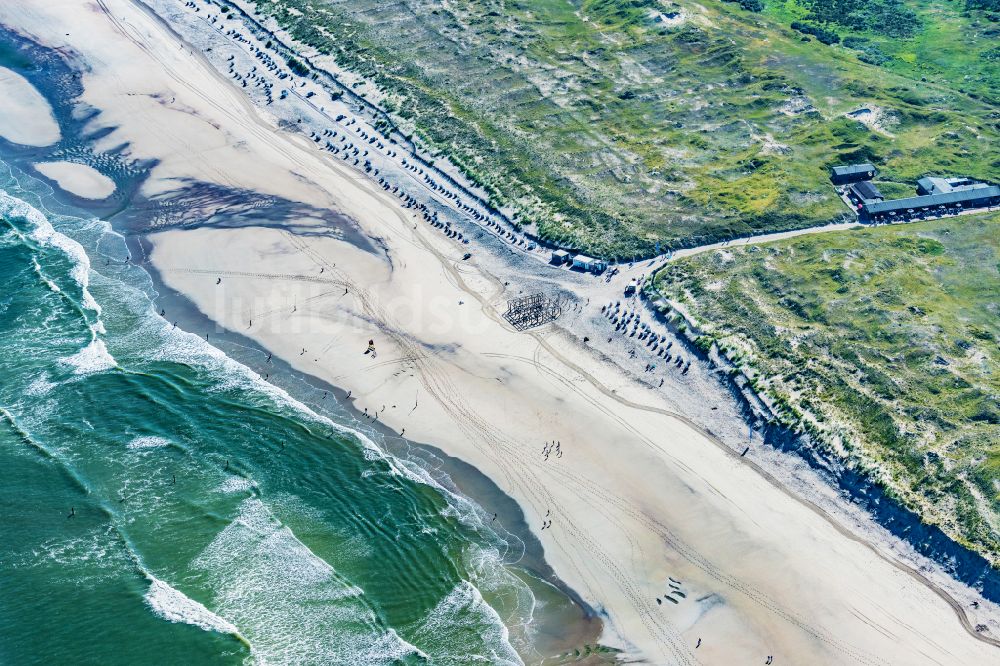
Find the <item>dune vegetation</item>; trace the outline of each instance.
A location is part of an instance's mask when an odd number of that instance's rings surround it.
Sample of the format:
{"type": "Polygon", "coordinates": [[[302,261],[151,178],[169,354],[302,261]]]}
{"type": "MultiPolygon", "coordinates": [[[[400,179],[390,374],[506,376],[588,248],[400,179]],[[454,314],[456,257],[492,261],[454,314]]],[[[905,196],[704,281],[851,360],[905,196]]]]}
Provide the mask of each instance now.
{"type": "Polygon", "coordinates": [[[975,547],[997,564],[1000,551],[1000,213],[805,236],[758,246],[732,246],[672,262],[658,276],[654,289],[696,324],[702,348],[717,346],[772,406],[783,424],[813,435],[816,445],[828,447],[831,453],[872,473],[909,506],[965,544],[975,547]]]}
{"type": "Polygon", "coordinates": [[[399,124],[435,153],[448,155],[494,201],[543,238],[608,258],[649,256],[659,247],[691,246],[747,234],[804,227],[834,220],[847,212],[828,185],[827,167],[840,163],[872,159],[888,182],[909,189],[925,173],[963,174],[986,179],[1000,179],[997,67],[990,55],[998,24],[987,0],[940,2],[925,0],[789,0],[691,1],[643,0],[429,0],[255,0],[255,6],[319,56],[332,56],[339,66],[363,78],[353,88],[384,106],[399,124]]]}

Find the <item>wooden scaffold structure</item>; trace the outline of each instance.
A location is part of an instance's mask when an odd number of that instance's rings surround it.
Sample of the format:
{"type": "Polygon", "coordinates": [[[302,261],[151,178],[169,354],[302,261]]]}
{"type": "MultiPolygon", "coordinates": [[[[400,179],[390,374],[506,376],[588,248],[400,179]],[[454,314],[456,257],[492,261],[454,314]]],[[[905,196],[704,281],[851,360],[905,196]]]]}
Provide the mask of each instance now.
{"type": "Polygon", "coordinates": [[[561,314],[561,306],[558,301],[548,298],[540,293],[516,298],[508,301],[508,308],[503,317],[520,332],[553,321],[561,314]]]}

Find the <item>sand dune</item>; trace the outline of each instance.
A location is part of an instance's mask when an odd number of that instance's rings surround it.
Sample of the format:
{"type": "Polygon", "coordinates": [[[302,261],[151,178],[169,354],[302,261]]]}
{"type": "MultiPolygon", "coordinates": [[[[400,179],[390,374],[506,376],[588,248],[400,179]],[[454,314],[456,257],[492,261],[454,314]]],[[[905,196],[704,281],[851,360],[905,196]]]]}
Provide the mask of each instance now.
{"type": "MultiPolygon", "coordinates": [[[[297,368],[352,391],[356,406],[413,439],[427,441],[481,469],[519,502],[556,572],[607,620],[608,640],[657,665],[760,663],[773,654],[776,664],[888,664],[989,663],[1000,655],[997,648],[973,637],[944,597],[896,561],[892,545],[853,538],[843,527],[674,413],[678,406],[660,399],[581,347],[578,337],[556,326],[520,334],[503,321],[499,310],[515,291],[484,262],[462,261],[465,246],[436,234],[373,182],[319,149],[301,133],[276,130],[273,117],[254,108],[241,90],[214,70],[204,56],[138,4],[120,0],[58,2],[0,7],[0,18],[53,46],[67,47],[90,67],[83,76],[84,100],[102,111],[96,122],[115,128],[103,143],[129,143],[132,156],[159,160],[145,194],[171,191],[188,178],[335,209],[350,216],[367,236],[378,239],[371,252],[333,236],[299,236],[278,228],[170,230],[151,236],[153,265],[167,285],[186,294],[210,319],[256,340],[297,368]],[[559,440],[561,455],[542,456],[544,442],[559,440]],[[377,358],[364,354],[369,338],[375,341],[377,358]]],[[[221,35],[212,48],[216,57],[228,47],[221,35]]]]}

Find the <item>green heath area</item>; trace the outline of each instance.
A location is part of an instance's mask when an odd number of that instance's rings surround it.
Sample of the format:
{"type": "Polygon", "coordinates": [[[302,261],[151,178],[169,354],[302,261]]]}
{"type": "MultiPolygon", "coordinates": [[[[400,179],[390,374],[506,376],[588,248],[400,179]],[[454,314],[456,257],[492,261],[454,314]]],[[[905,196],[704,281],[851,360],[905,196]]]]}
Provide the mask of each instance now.
{"type": "Polygon", "coordinates": [[[697,344],[705,350],[714,346],[734,363],[733,375],[747,378],[757,393],[773,406],[779,422],[809,435],[815,445],[867,472],[928,521],[939,524],[951,537],[983,553],[996,565],[1000,560],[1000,214],[994,213],[803,236],[757,246],[735,245],[672,262],[659,274],[653,288],[672,305],[672,317],[701,334],[697,344]]]}
{"type": "Polygon", "coordinates": [[[996,0],[758,0],[689,2],[685,0],[256,0],[257,9],[286,29],[297,41],[364,79],[351,87],[387,110],[401,129],[435,154],[448,157],[500,207],[545,239],[612,260],[650,256],[659,248],[694,246],[737,236],[820,225],[848,214],[826,180],[829,166],[870,160],[880,168],[886,196],[912,193],[915,179],[928,173],[1000,180],[998,104],[1000,83],[996,0]]]}

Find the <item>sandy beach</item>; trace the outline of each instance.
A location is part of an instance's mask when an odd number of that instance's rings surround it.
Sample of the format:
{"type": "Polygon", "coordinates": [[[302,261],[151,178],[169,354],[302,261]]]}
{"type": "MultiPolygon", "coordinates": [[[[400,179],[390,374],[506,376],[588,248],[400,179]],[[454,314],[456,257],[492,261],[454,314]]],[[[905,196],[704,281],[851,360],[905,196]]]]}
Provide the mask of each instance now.
{"type": "MultiPolygon", "coordinates": [[[[445,236],[405,201],[309,135],[341,107],[319,108],[303,95],[283,110],[264,106],[224,71],[230,56],[255,63],[223,30],[189,14],[182,2],[76,1],[7,4],[0,8],[0,21],[50,47],[62,49],[82,71],[83,102],[100,111],[92,127],[108,129],[97,148],[125,145],[136,160],[159,160],[141,193],[148,197],[172,196],[195,182],[242,191],[245,204],[279,198],[297,205],[297,215],[224,227],[210,222],[222,212],[205,203],[203,223],[149,233],[151,271],[220,326],[253,339],[295,368],[349,391],[355,408],[414,441],[425,441],[480,469],[519,504],[555,572],[605,619],[605,641],[645,664],[760,664],[771,654],[775,664],[988,664],[1000,658],[1000,649],[971,630],[980,621],[999,631],[986,601],[974,615],[967,603],[977,596],[895,542],[846,508],[835,516],[836,490],[819,486],[805,499],[795,486],[814,477],[783,478],[781,470],[798,469],[755,441],[753,455],[743,459],[737,410],[704,368],[660,393],[584,337],[604,341],[599,307],[620,293],[621,284],[548,268],[536,256],[518,260],[500,245],[445,236]],[[508,299],[537,291],[563,294],[565,314],[556,324],[520,333],[502,318],[508,299]],[[348,218],[332,227],[323,215],[332,209],[348,218]]],[[[37,116],[37,100],[4,75],[5,105],[37,116]]],[[[105,191],[83,186],[56,171],[47,175],[81,197],[105,191]]],[[[22,140],[55,141],[48,125],[22,140]]],[[[404,172],[385,163],[383,176],[404,172]]]]}
{"type": "Polygon", "coordinates": [[[60,188],[74,195],[88,199],[103,199],[113,194],[116,188],[114,181],[88,165],[61,161],[38,163],[33,166],[37,171],[57,184],[60,188]]]}

